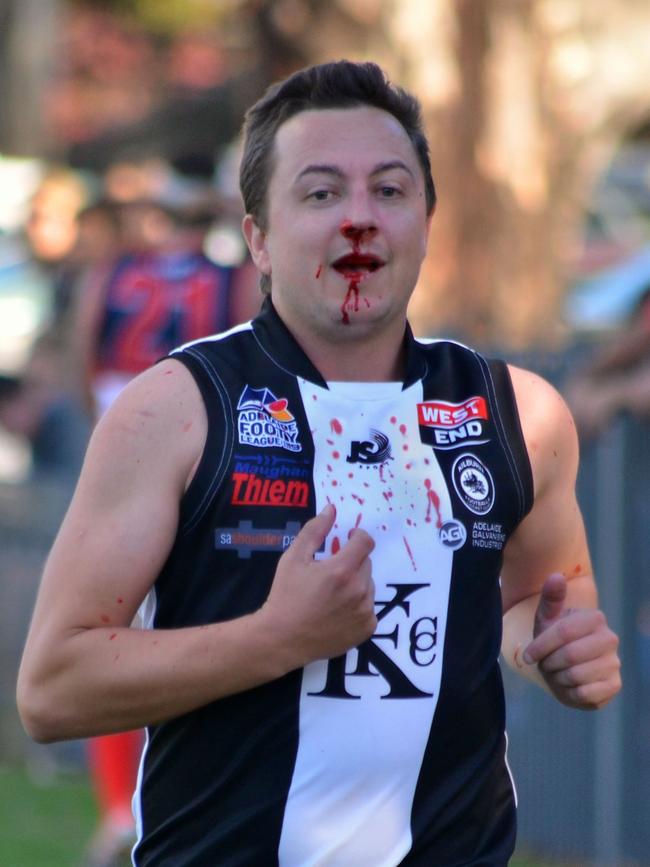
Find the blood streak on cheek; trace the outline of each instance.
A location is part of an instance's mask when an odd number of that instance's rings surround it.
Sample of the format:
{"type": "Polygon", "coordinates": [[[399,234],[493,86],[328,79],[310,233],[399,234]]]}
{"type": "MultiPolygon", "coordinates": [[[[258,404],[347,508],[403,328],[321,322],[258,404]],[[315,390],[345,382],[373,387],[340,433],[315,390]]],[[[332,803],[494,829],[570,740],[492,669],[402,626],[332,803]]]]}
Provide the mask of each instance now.
{"type": "Polygon", "coordinates": [[[315,274],[315,278],[318,279],[320,278],[322,271],[322,264],[319,264],[315,274]]]}
{"type": "Polygon", "coordinates": [[[427,511],[425,519],[426,523],[431,521],[431,506],[435,509],[437,517],[436,524],[437,529],[442,527],[442,519],[440,509],[440,499],[438,495],[431,487],[431,483],[430,479],[425,479],[425,486],[427,490],[427,511]]]}

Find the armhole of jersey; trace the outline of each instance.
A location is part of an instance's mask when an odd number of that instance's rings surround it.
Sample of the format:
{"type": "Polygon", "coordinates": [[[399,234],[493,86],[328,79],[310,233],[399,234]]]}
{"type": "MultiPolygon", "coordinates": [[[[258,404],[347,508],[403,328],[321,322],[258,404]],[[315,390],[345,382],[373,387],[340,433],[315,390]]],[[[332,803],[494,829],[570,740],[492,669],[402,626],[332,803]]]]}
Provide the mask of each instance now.
{"type": "Polygon", "coordinates": [[[514,463],[513,470],[519,482],[521,493],[521,508],[520,519],[524,518],[532,508],[534,500],[534,487],[532,469],[520,421],[514,389],[507,363],[500,359],[485,359],[495,394],[495,405],[498,405],[498,416],[497,423],[501,426],[506,450],[514,463]]]}
{"type": "Polygon", "coordinates": [[[225,475],[230,460],[233,441],[234,418],[226,390],[214,367],[206,356],[197,347],[190,347],[180,352],[174,353],[170,357],[184,364],[193,377],[201,395],[207,416],[207,430],[204,449],[194,476],[182,498],[180,508],[179,533],[186,535],[195,529],[208,508],[225,475]]]}

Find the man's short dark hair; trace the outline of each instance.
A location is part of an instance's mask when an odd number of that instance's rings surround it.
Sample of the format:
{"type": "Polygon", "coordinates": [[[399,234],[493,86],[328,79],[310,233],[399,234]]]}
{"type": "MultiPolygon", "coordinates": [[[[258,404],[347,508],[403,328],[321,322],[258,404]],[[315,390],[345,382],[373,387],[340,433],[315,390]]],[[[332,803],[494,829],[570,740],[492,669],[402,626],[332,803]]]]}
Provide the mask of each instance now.
{"type": "Polygon", "coordinates": [[[269,88],[263,97],[249,109],[245,117],[243,154],[240,167],[240,187],[246,211],[263,230],[266,226],[267,191],[272,171],[273,148],[277,131],[282,124],[295,115],[305,110],[348,108],[369,106],[383,110],[395,117],[403,127],[413,145],[424,175],[427,215],[434,210],[436,196],[431,171],[428,142],[424,133],[420,105],[417,99],[403,89],[391,83],[379,66],[373,63],[358,63],[343,60],[304,68],[269,88]]]}

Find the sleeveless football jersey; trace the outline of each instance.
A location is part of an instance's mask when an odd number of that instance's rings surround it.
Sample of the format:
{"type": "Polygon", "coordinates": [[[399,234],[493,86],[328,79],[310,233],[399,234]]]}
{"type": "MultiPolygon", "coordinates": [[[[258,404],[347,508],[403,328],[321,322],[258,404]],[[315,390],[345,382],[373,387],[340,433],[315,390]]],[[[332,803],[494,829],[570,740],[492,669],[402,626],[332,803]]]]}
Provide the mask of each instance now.
{"type": "Polygon", "coordinates": [[[327,383],[303,353],[267,299],[260,317],[227,333],[185,346],[172,354],[192,372],[207,408],[208,436],[200,466],[182,502],[179,529],[171,554],[149,597],[148,625],[159,629],[191,626],[235,618],[258,609],[267,598],[278,559],[304,524],[330,501],[337,507],[336,523],[317,558],[336,552],[354,527],[363,527],[376,541],[372,558],[378,627],[369,640],[339,658],[317,661],[282,678],[150,728],[135,802],[140,834],[134,857],[139,867],[308,867],[460,867],[497,867],[508,863],[515,841],[515,797],[505,757],[504,698],[498,661],[502,624],[499,578],[504,543],[532,506],[532,478],[506,366],[450,341],[419,342],[405,332],[406,376],[402,383],[327,383]]]}

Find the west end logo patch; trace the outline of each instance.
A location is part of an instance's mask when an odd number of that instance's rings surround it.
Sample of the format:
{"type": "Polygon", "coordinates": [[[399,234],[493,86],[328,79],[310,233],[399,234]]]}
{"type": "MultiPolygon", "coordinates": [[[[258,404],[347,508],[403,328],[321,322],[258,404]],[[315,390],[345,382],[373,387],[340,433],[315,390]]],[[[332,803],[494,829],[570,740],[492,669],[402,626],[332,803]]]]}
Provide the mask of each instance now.
{"type": "Polygon", "coordinates": [[[459,456],[453,464],[452,473],[453,484],[457,494],[470,511],[478,515],[484,515],[490,511],[494,503],[494,485],[492,477],[486,466],[472,454],[466,453],[459,456]]]}
{"type": "Polygon", "coordinates": [[[269,388],[256,389],[246,385],[241,395],[237,406],[238,414],[238,434],[240,444],[266,448],[278,447],[293,452],[302,452],[302,446],[298,439],[298,427],[293,416],[289,410],[287,398],[277,398],[269,388]]]}
{"type": "Polygon", "coordinates": [[[480,396],[474,396],[458,403],[454,403],[440,400],[426,401],[417,405],[418,417],[422,442],[435,448],[446,450],[472,445],[482,444],[488,442],[484,429],[484,424],[489,418],[486,399],[480,396]]]}

